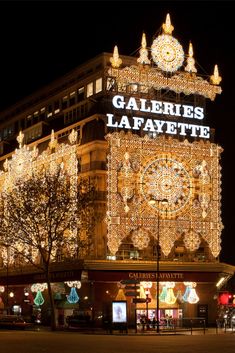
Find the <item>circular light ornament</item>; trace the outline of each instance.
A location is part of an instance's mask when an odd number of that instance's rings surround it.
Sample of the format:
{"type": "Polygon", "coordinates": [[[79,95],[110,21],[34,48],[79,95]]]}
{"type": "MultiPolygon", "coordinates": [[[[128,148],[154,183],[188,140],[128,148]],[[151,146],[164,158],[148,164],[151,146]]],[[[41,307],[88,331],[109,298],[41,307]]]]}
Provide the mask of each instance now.
{"type": "Polygon", "coordinates": [[[144,167],[141,180],[142,190],[141,190],[144,197],[147,201],[152,198],[157,201],[151,206],[161,212],[166,210],[167,207],[167,212],[173,214],[184,208],[189,201],[191,196],[191,180],[190,175],[185,166],[179,160],[166,156],[159,156],[159,158],[151,161],[144,167]],[[167,199],[167,206],[159,201],[167,199]]]}
{"type": "Polygon", "coordinates": [[[178,40],[171,35],[167,34],[162,34],[157,37],[153,42],[151,48],[151,52],[153,60],[160,69],[167,72],[174,72],[183,65],[184,59],[184,52],[182,47],[178,40]]]}

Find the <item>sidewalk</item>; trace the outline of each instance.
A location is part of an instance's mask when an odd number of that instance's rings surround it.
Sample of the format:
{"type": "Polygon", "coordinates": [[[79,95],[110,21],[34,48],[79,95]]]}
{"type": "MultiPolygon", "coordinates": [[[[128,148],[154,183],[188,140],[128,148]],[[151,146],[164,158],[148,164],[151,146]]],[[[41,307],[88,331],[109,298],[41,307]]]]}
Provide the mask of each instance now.
{"type": "MultiPolygon", "coordinates": [[[[209,328],[186,328],[164,329],[157,333],[156,330],[137,330],[128,328],[127,333],[126,331],[114,330],[111,331],[106,329],[100,328],[79,328],[57,327],[56,332],[72,332],[82,334],[86,334],[109,335],[129,335],[146,336],[150,335],[151,336],[158,335],[162,336],[169,335],[167,336],[178,335],[206,335],[211,334],[209,335],[215,334],[213,335],[235,334],[235,329],[229,328],[215,328],[217,327],[209,328]]],[[[26,330],[39,331],[51,331],[51,328],[48,326],[37,325],[33,325],[26,330]]]]}

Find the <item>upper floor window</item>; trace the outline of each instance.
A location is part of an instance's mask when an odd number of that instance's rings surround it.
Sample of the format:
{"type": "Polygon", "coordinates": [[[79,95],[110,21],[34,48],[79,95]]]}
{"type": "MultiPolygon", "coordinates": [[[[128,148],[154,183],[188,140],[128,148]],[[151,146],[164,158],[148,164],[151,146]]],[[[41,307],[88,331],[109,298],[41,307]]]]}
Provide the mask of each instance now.
{"type": "Polygon", "coordinates": [[[78,90],[77,95],[77,101],[79,102],[83,100],[84,100],[84,87],[80,87],[78,90]]]}
{"type": "Polygon", "coordinates": [[[87,95],[86,93],[87,98],[91,96],[92,94],[93,96],[93,82],[89,82],[91,83],[87,84],[87,95]]]}
{"type": "Polygon", "coordinates": [[[54,114],[56,114],[60,112],[60,104],[59,100],[58,100],[54,102],[54,114]]]}
{"type": "Polygon", "coordinates": [[[95,85],[95,93],[98,93],[102,91],[102,78],[101,77],[97,79],[96,78],[95,85]]]}
{"type": "Polygon", "coordinates": [[[76,102],[76,92],[74,91],[75,92],[71,92],[69,96],[69,106],[71,106],[75,104],[76,102]]]}
{"type": "Polygon", "coordinates": [[[63,97],[62,100],[62,109],[66,109],[68,106],[68,96],[67,95],[63,97]]]}

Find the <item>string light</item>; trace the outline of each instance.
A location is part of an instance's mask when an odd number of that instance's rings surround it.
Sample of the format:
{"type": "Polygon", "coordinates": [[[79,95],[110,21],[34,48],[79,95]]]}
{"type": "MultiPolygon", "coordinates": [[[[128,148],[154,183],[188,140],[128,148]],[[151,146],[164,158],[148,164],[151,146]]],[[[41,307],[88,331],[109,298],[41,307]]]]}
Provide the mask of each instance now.
{"type": "Polygon", "coordinates": [[[75,287],[71,287],[70,293],[67,297],[67,301],[72,304],[75,303],[77,303],[79,300],[80,299],[78,295],[75,287]]]}
{"type": "Polygon", "coordinates": [[[163,283],[162,290],[159,296],[159,300],[162,302],[165,302],[166,300],[167,292],[167,288],[165,284],[166,283],[163,283]]]}
{"type": "Polygon", "coordinates": [[[220,254],[221,244],[221,232],[223,228],[220,215],[221,183],[221,169],[219,162],[222,148],[214,143],[199,141],[189,143],[186,139],[182,142],[176,139],[170,139],[161,134],[156,140],[147,136],[141,137],[130,132],[121,131],[106,135],[108,143],[107,206],[107,215],[106,219],[108,232],[108,246],[111,254],[115,255],[124,239],[130,237],[135,247],[141,249],[149,248],[151,236],[156,237],[156,219],[159,215],[159,241],[162,252],[166,258],[170,255],[176,240],[183,237],[187,251],[195,251],[203,240],[207,243],[212,255],[216,258],[220,254]],[[150,205],[148,201],[151,195],[158,199],[167,198],[167,205],[158,204],[150,205]],[[128,213],[124,208],[128,202],[128,213]],[[125,185],[125,193],[122,191],[125,185]],[[212,203],[214,207],[209,207],[212,203]]]}
{"type": "MultiPolygon", "coordinates": [[[[186,95],[194,94],[203,96],[212,100],[214,100],[217,94],[221,94],[222,90],[219,84],[221,80],[218,71],[218,66],[215,64],[214,74],[206,79],[196,73],[195,60],[193,57],[193,48],[190,42],[187,63],[184,71],[178,71],[182,65],[184,60],[184,54],[183,49],[179,42],[171,35],[174,28],[171,23],[170,16],[171,15],[167,14],[165,23],[162,25],[163,33],[156,38],[152,43],[151,50],[152,57],[158,67],[148,65],[147,70],[141,65],[133,65],[120,68],[121,63],[118,52],[117,45],[114,49],[113,57],[110,60],[112,64],[107,74],[107,81],[111,76],[119,92],[127,92],[128,88],[131,84],[135,84],[138,88],[138,92],[147,93],[152,89],[159,90],[166,89],[178,93],[183,93],[186,95]],[[171,77],[166,77],[163,71],[167,71],[171,73],[171,77]]],[[[149,64],[148,53],[146,46],[146,41],[145,34],[143,34],[142,41],[142,45],[140,51],[140,56],[137,60],[137,63],[145,64],[149,64]]]]}
{"type": "Polygon", "coordinates": [[[197,70],[195,67],[195,59],[193,57],[193,47],[191,41],[189,44],[189,49],[188,53],[187,64],[185,68],[185,71],[187,71],[191,73],[191,72],[196,74],[197,70]]]}
{"type": "Polygon", "coordinates": [[[36,296],[34,300],[34,303],[38,306],[39,306],[43,305],[44,301],[44,299],[41,291],[39,290],[38,289],[36,296]]]}
{"type": "Polygon", "coordinates": [[[198,302],[199,300],[199,298],[196,292],[195,288],[197,284],[194,282],[184,282],[184,284],[186,287],[185,293],[184,293],[183,297],[182,297],[184,301],[190,303],[190,304],[194,304],[198,302]]]}
{"type": "Polygon", "coordinates": [[[66,284],[70,287],[74,287],[80,289],[81,287],[81,281],[68,281],[64,282],[66,284]]]}
{"type": "Polygon", "coordinates": [[[166,282],[167,293],[165,298],[165,302],[168,304],[173,304],[175,303],[177,298],[176,297],[174,293],[173,289],[175,286],[175,282],[166,282]]]}
{"type": "Polygon", "coordinates": [[[148,57],[148,50],[146,48],[147,43],[146,42],[146,36],[144,32],[142,36],[141,48],[139,52],[140,53],[140,57],[137,60],[137,62],[143,65],[149,65],[151,62],[148,57]]]}
{"type": "MultiPolygon", "coordinates": [[[[24,135],[21,131],[17,139],[19,144],[19,148],[15,150],[10,159],[6,159],[4,163],[4,170],[0,172],[0,182],[2,186],[1,193],[1,198],[3,202],[5,194],[13,195],[12,191],[14,188],[14,195],[16,195],[18,200],[24,199],[21,186],[28,180],[35,178],[40,178],[43,182],[43,179],[54,175],[58,176],[58,172],[60,169],[59,178],[62,186],[63,178],[70,178],[70,187],[71,201],[71,206],[68,211],[68,220],[72,218],[69,214],[74,215],[77,207],[75,200],[77,191],[78,177],[77,148],[75,144],[77,139],[77,132],[72,130],[68,138],[70,144],[58,143],[53,130],[52,129],[51,138],[48,147],[40,155],[37,148],[30,149],[28,146],[24,145],[24,135]],[[17,193],[19,189],[19,196],[17,193]]],[[[24,237],[21,238],[17,224],[15,226],[17,230],[18,238],[14,243],[14,247],[2,247],[2,256],[4,264],[13,264],[17,254],[21,253],[25,255],[24,259],[30,258],[33,262],[37,261],[39,254],[37,249],[33,248],[24,241],[24,237]]],[[[71,228],[64,233],[67,243],[70,243],[69,252],[73,257],[77,252],[77,228],[73,227],[71,222],[71,228]]],[[[54,246],[51,253],[51,260],[54,261],[57,259],[57,254],[58,248],[54,246]]],[[[47,239],[43,226],[40,229],[42,239],[47,239]]],[[[32,238],[37,237],[37,233],[34,234],[34,228],[31,226],[30,231],[32,238]]],[[[48,245],[45,240],[42,244],[46,252],[48,245]]],[[[7,220],[7,203],[4,208],[7,220]]],[[[30,227],[30,219],[25,219],[29,227],[30,227]]],[[[14,229],[14,222],[9,226],[14,229]]],[[[44,222],[42,218],[37,220],[40,221],[44,222]]],[[[42,212],[40,217],[44,217],[42,212]]]]}

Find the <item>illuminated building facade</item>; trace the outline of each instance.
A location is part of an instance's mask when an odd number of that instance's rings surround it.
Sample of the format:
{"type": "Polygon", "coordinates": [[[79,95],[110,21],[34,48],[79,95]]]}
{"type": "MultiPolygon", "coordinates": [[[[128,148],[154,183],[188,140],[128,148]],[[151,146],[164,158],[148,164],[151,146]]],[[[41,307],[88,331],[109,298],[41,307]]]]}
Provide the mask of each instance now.
{"type": "MultiPolygon", "coordinates": [[[[11,177],[19,172],[18,165],[24,163],[24,171],[30,170],[29,161],[52,158],[55,162],[62,155],[72,171],[90,178],[97,190],[96,211],[96,225],[90,250],[83,258],[67,258],[63,255],[58,256],[52,267],[52,276],[58,313],[64,317],[75,309],[88,313],[97,323],[102,318],[110,317],[111,302],[120,300],[127,303],[127,323],[132,325],[148,312],[150,320],[156,315],[156,281],[159,285],[160,316],[169,315],[176,319],[187,317],[204,317],[209,324],[215,322],[217,312],[216,285],[222,277],[225,283],[234,273],[234,267],[219,262],[223,224],[221,218],[221,172],[220,161],[222,148],[214,142],[214,130],[204,124],[206,99],[214,100],[221,92],[219,71],[216,65],[212,75],[206,79],[197,74],[192,42],[186,54],[177,39],[172,36],[173,28],[168,14],[161,32],[148,49],[144,33],[137,58],[119,55],[118,48],[114,48],[113,54],[103,53],[1,114],[0,139],[1,186],[9,173],[11,177]],[[156,267],[156,260],[160,250],[159,268],[156,267]],[[79,281],[79,285],[73,286],[70,281],[79,281]],[[66,298],[70,298],[69,304],[64,303],[66,298]]],[[[32,284],[45,282],[43,276],[34,269],[10,261],[2,251],[1,285],[11,289],[18,289],[18,298],[9,303],[22,306],[23,313],[29,309],[28,302],[22,304],[22,297],[32,284]]],[[[39,295],[38,306],[43,307],[44,303],[39,295]]]]}

